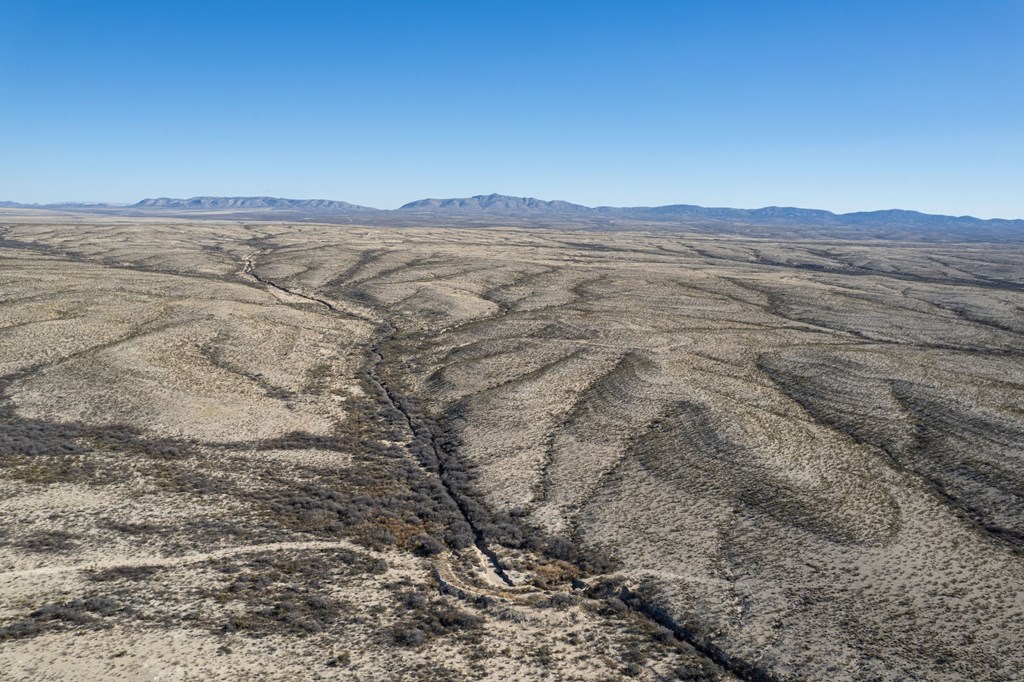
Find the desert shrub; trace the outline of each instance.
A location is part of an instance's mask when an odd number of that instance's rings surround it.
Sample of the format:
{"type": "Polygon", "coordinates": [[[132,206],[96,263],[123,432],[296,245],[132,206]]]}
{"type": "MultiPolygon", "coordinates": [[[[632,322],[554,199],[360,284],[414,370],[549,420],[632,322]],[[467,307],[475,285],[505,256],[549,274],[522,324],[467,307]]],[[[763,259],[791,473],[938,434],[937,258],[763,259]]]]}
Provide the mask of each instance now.
{"type": "Polygon", "coordinates": [[[189,441],[177,439],[154,438],[146,436],[137,428],[125,425],[113,425],[109,426],[82,426],[80,432],[81,438],[97,449],[130,454],[139,454],[156,458],[173,460],[194,453],[196,449],[195,444],[189,441]]]}
{"type": "Polygon", "coordinates": [[[215,494],[224,494],[230,492],[233,486],[226,478],[210,476],[194,470],[184,470],[171,475],[164,482],[166,486],[172,490],[200,495],[215,494]]]}
{"type": "Polygon", "coordinates": [[[319,449],[337,451],[344,451],[350,448],[350,444],[333,437],[295,431],[276,438],[262,440],[259,444],[261,449],[293,450],[298,449],[319,449]]]}
{"type": "Polygon", "coordinates": [[[43,606],[31,612],[28,617],[0,627],[0,641],[34,636],[43,632],[49,627],[72,626],[86,625],[94,622],[97,617],[108,617],[123,612],[129,612],[130,608],[121,604],[117,599],[107,596],[93,596],[87,598],[49,604],[43,606]]]}
{"type": "Polygon", "coordinates": [[[401,646],[415,647],[421,645],[427,641],[427,635],[423,630],[412,624],[400,623],[391,627],[389,630],[391,637],[395,643],[401,646]]]}
{"type": "Polygon", "coordinates": [[[388,529],[377,526],[370,525],[362,530],[357,536],[363,544],[373,549],[382,550],[394,545],[398,544],[398,538],[388,529]]]}
{"type": "Polygon", "coordinates": [[[466,548],[473,545],[475,540],[475,536],[469,525],[464,522],[460,522],[445,530],[445,539],[448,545],[456,549],[466,548]]]}
{"type": "Polygon", "coordinates": [[[400,545],[418,551],[434,550],[432,543],[425,544],[420,536],[433,536],[435,541],[442,537],[450,545],[461,542],[467,537],[472,544],[472,532],[458,514],[458,510],[446,496],[442,487],[409,462],[377,459],[371,463],[359,464],[346,472],[345,478],[329,484],[307,484],[276,499],[271,506],[273,511],[284,518],[287,525],[301,531],[330,535],[345,535],[367,546],[378,548],[400,545]]]}
{"type": "Polygon", "coordinates": [[[612,557],[605,555],[594,549],[582,547],[567,538],[560,536],[550,538],[544,543],[542,552],[545,556],[574,565],[586,574],[598,574],[611,573],[619,568],[618,562],[612,557]]]}
{"type": "Polygon", "coordinates": [[[155,534],[161,530],[161,526],[147,522],[125,522],[107,519],[101,522],[101,525],[113,531],[123,534],[132,536],[143,535],[151,535],[155,534]]]}
{"type": "Polygon", "coordinates": [[[0,452],[9,455],[37,456],[74,454],[82,452],[84,448],[77,442],[82,429],[77,424],[65,424],[17,418],[12,415],[3,415],[7,418],[0,417],[0,452]]]}
{"type": "MultiPolygon", "coordinates": [[[[246,594],[227,595],[227,600],[242,599],[249,608],[242,614],[231,615],[221,626],[221,632],[231,633],[243,630],[255,635],[285,632],[300,634],[317,634],[342,619],[350,610],[350,606],[344,601],[329,598],[317,593],[308,587],[293,591],[281,591],[271,582],[261,583],[254,581],[249,583],[246,594]],[[268,597],[271,605],[266,605],[268,597]]],[[[234,584],[228,593],[242,592],[234,584]]]]}
{"type": "Polygon", "coordinates": [[[332,623],[337,619],[339,604],[318,595],[310,595],[299,599],[288,599],[279,601],[269,608],[261,611],[260,615],[284,624],[291,628],[311,633],[321,632],[324,627],[332,623]]]}
{"type": "Polygon", "coordinates": [[[571,541],[561,536],[557,536],[550,539],[545,547],[545,553],[548,557],[564,561],[569,561],[574,557],[575,549],[571,541]]]}
{"type": "MultiPolygon", "coordinates": [[[[121,606],[117,599],[107,596],[93,596],[80,601],[81,608],[83,608],[87,611],[93,613],[103,616],[109,616],[121,609],[121,606]]],[[[79,603],[79,599],[71,603],[77,606],[79,603]]]]}
{"type": "Polygon", "coordinates": [[[618,596],[623,589],[624,579],[617,577],[605,578],[594,581],[586,591],[586,596],[595,599],[602,599],[613,596],[618,596]]]}
{"type": "Polygon", "coordinates": [[[675,641],[675,634],[669,629],[663,626],[659,625],[653,631],[651,636],[655,641],[663,644],[667,644],[675,641]]]}
{"type": "Polygon", "coordinates": [[[146,580],[163,570],[160,566],[121,566],[97,571],[93,571],[88,574],[89,579],[96,582],[116,581],[120,580],[141,581],[146,580]]]}
{"type": "Polygon", "coordinates": [[[629,662],[622,668],[622,672],[624,676],[631,677],[636,677],[642,674],[643,670],[640,664],[636,662],[629,662]]]}
{"type": "Polygon", "coordinates": [[[348,666],[351,662],[351,656],[349,652],[343,652],[332,657],[327,663],[327,667],[343,667],[348,666]]]}
{"type": "Polygon", "coordinates": [[[42,621],[49,620],[61,620],[75,622],[83,622],[89,619],[86,613],[97,613],[104,616],[113,614],[118,608],[118,601],[111,597],[91,597],[87,599],[78,599],[70,601],[46,605],[36,610],[31,613],[32,618],[42,621]]]}
{"type": "Polygon", "coordinates": [[[618,597],[612,596],[605,599],[604,604],[607,611],[616,614],[623,614],[629,611],[629,607],[618,597]]]}
{"type": "Polygon", "coordinates": [[[694,655],[689,657],[685,664],[676,666],[673,671],[674,679],[692,682],[719,679],[719,673],[717,667],[709,660],[706,657],[694,655]]]}
{"type": "Polygon", "coordinates": [[[69,551],[77,547],[73,534],[60,530],[42,531],[31,534],[21,540],[18,545],[24,549],[35,552],[62,552],[69,551]]]}
{"type": "Polygon", "coordinates": [[[1,627],[0,628],[0,641],[15,639],[33,636],[40,633],[41,629],[37,622],[33,620],[20,620],[1,627]]]}
{"type": "Polygon", "coordinates": [[[435,538],[425,534],[419,534],[410,539],[410,544],[417,555],[422,556],[430,556],[438,554],[444,551],[444,545],[435,538]]]}
{"type": "Polygon", "coordinates": [[[554,653],[550,645],[544,644],[534,648],[529,652],[539,665],[546,668],[552,666],[555,661],[554,653]]]}
{"type": "Polygon", "coordinates": [[[404,646],[418,646],[433,638],[475,630],[481,626],[483,621],[480,617],[441,601],[428,599],[424,594],[409,589],[396,595],[396,599],[400,621],[387,629],[387,633],[395,643],[404,646]]]}
{"type": "Polygon", "coordinates": [[[482,609],[489,609],[497,603],[493,597],[485,594],[479,594],[472,598],[473,605],[482,609]]]}
{"type": "Polygon", "coordinates": [[[329,587],[348,576],[381,574],[387,570],[387,562],[351,550],[333,549],[290,554],[270,552],[248,556],[243,562],[237,558],[214,564],[211,568],[218,570],[228,582],[203,586],[198,593],[211,598],[222,604],[231,603],[242,607],[225,620],[215,620],[210,624],[221,632],[245,632],[252,636],[280,633],[303,635],[319,632],[353,617],[354,609],[347,601],[333,596],[329,587]]]}
{"type": "Polygon", "coordinates": [[[521,623],[527,620],[526,616],[519,610],[513,609],[501,604],[491,605],[488,609],[488,613],[495,618],[499,620],[515,623],[521,623]]]}
{"type": "Polygon", "coordinates": [[[575,604],[577,600],[574,596],[563,592],[558,592],[548,598],[538,602],[538,606],[560,609],[565,609],[575,604]]]}
{"type": "Polygon", "coordinates": [[[637,643],[632,643],[621,655],[624,662],[641,663],[647,658],[637,643]]]}
{"type": "Polygon", "coordinates": [[[428,603],[426,596],[419,592],[412,590],[408,590],[398,594],[397,599],[399,605],[406,609],[413,610],[421,610],[426,608],[428,603]]]}

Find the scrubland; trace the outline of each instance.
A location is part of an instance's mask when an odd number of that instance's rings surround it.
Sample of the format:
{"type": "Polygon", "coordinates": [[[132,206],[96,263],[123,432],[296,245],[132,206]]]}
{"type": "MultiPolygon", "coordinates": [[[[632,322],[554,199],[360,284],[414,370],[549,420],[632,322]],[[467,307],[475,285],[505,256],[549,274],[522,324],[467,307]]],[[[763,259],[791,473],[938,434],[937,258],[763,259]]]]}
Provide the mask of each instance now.
{"type": "Polygon", "coordinates": [[[0,662],[5,679],[478,679],[1013,680],[1024,662],[1024,246],[752,237],[508,229],[442,229],[48,216],[9,212],[0,216],[0,662]]]}

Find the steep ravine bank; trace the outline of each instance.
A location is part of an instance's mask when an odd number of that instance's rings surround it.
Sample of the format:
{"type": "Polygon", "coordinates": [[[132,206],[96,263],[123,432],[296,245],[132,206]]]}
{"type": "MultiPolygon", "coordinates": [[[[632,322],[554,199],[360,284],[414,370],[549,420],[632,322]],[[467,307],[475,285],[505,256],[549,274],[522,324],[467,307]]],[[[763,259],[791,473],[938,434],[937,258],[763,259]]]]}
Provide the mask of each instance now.
{"type": "Polygon", "coordinates": [[[440,428],[435,421],[416,409],[416,402],[392,389],[377,370],[384,360],[381,350],[394,336],[396,329],[390,321],[380,326],[378,337],[369,350],[370,365],[367,372],[371,382],[377,387],[389,406],[401,415],[411,435],[411,440],[408,449],[424,468],[437,475],[448,496],[456,506],[473,535],[473,543],[488,560],[490,570],[507,586],[515,585],[503,568],[497,555],[488,545],[484,532],[474,521],[474,514],[470,507],[470,502],[464,491],[457,490],[454,482],[453,459],[447,456],[439,446],[440,428]]]}

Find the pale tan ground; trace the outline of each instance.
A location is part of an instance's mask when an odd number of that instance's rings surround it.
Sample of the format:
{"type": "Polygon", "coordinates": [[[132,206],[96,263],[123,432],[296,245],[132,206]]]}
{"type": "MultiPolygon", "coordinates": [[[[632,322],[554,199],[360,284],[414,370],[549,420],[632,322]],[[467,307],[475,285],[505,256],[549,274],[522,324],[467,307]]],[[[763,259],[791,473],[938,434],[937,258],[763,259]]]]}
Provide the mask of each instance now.
{"type": "Polygon", "coordinates": [[[1013,680],[1024,663],[1024,249],[1014,246],[768,240],[690,235],[593,234],[550,231],[406,229],[110,219],[99,224],[9,215],[0,224],[0,369],[13,441],[3,456],[0,624],[34,621],[40,631],[0,641],[0,661],[19,679],[436,679],[592,679],[697,677],[840,680],[1013,680]],[[416,424],[388,422],[368,368],[443,428],[470,478],[460,493],[486,505],[484,537],[518,587],[506,588],[476,547],[420,559],[411,552],[419,532],[444,537],[444,519],[414,512],[413,491],[432,476],[414,458],[416,424]],[[410,645],[391,626],[420,617],[399,601],[411,589],[483,620],[410,645]],[[294,583],[265,554],[331,566],[323,552],[355,542],[357,555],[386,560],[386,572],[344,567],[328,582],[298,571],[294,583]],[[316,632],[260,610],[311,595],[342,605],[316,632]],[[606,571],[670,616],[681,640],[598,589],[606,571]],[[598,560],[574,568],[537,544],[517,547],[499,527],[508,519],[546,543],[557,536],[598,560]],[[32,620],[43,605],[112,594],[115,612],[32,620]],[[375,511],[335,526],[323,489],[341,499],[372,498],[375,511]],[[153,575],[92,580],[89,566],[154,565],[153,575]],[[274,580],[227,593],[231,580],[263,571],[274,580]]]}

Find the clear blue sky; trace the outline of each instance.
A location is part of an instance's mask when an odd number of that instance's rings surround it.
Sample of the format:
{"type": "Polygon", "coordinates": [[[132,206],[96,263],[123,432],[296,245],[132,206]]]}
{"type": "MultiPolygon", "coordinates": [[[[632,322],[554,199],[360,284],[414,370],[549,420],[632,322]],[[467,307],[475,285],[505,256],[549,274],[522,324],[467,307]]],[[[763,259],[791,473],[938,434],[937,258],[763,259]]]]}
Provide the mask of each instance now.
{"type": "Polygon", "coordinates": [[[0,199],[36,202],[71,200],[134,201],[146,196],[257,195],[340,199],[389,209],[412,199],[495,192],[606,205],[698,204],[749,207],[778,204],[846,211],[897,207],[987,217],[1024,217],[1024,0],[933,0],[589,2],[184,2],[64,2],[0,0],[0,199]]]}

